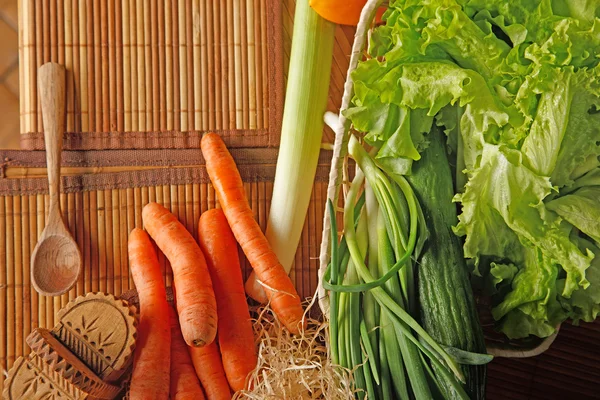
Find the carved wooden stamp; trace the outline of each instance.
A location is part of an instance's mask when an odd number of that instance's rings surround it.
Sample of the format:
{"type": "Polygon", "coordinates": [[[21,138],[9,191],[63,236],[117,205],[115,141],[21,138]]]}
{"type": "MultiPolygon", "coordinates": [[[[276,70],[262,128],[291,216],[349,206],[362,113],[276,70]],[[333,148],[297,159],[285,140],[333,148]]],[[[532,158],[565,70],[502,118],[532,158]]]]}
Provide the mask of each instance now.
{"type": "Polygon", "coordinates": [[[12,367],[5,382],[3,398],[11,400],[24,399],[39,400],[113,399],[124,392],[122,388],[130,369],[137,332],[137,319],[135,307],[123,300],[112,295],[100,293],[91,293],[75,299],[58,313],[59,321],[52,330],[37,328],[29,336],[27,341],[33,352],[27,357],[20,357],[12,367]]]}
{"type": "Polygon", "coordinates": [[[114,296],[100,293],[90,293],[71,302],[58,313],[59,322],[51,332],[101,379],[110,382],[116,381],[120,378],[132,361],[131,356],[135,346],[137,320],[135,308],[114,296]]]}

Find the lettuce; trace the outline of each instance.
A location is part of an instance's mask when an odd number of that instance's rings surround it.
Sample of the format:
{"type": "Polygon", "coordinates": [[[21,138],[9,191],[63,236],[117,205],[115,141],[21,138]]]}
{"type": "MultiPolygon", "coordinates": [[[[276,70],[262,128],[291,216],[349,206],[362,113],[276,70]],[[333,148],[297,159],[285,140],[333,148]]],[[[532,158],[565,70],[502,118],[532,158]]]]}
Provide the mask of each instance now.
{"type": "Polygon", "coordinates": [[[392,0],[383,18],[386,23],[374,29],[370,37],[367,57],[352,74],[355,95],[346,115],[368,143],[377,148],[377,160],[400,174],[410,174],[411,164],[420,160],[420,154],[428,145],[428,133],[433,123],[444,127],[456,174],[456,201],[463,208],[454,233],[464,238],[464,256],[472,261],[475,273],[484,275],[494,299],[493,315],[502,331],[513,339],[533,335],[544,337],[553,333],[556,326],[567,318],[593,320],[600,311],[600,7],[597,2],[569,0],[392,0]]]}

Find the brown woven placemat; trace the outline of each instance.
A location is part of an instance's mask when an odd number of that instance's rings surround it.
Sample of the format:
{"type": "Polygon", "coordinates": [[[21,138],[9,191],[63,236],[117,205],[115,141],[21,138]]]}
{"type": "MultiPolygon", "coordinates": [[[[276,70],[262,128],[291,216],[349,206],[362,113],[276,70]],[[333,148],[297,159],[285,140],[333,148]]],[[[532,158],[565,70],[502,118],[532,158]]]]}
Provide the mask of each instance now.
{"type": "MultiPolygon", "coordinates": [[[[6,371],[19,356],[28,353],[24,338],[36,327],[52,327],[56,321],[56,312],[70,300],[79,295],[92,291],[110,292],[118,295],[134,286],[129,273],[126,247],[128,234],[133,228],[142,226],[141,209],[148,202],[157,201],[171,210],[195,237],[200,213],[208,209],[218,207],[218,203],[203,166],[173,166],[165,168],[114,173],[92,173],[62,178],[68,190],[60,196],[63,213],[84,257],[84,266],[79,280],[73,289],[63,296],[53,298],[37,295],[30,283],[30,257],[37,240],[45,225],[49,203],[45,178],[0,178],[0,313],[4,318],[0,328],[0,365],[6,371]]],[[[327,168],[323,165],[313,186],[311,201],[295,263],[298,267],[291,272],[292,279],[302,296],[312,296],[317,286],[318,233],[321,229],[327,168]]],[[[270,205],[275,167],[274,163],[265,165],[247,165],[240,168],[246,192],[256,219],[264,231],[270,205]]],[[[172,284],[170,268],[163,255],[159,257],[167,285],[172,284]]],[[[250,267],[240,251],[244,276],[248,275],[250,267]]],[[[11,169],[20,167],[6,167],[6,175],[12,175],[11,169]]]]}
{"type": "Polygon", "coordinates": [[[283,80],[281,4],[280,0],[156,0],[48,1],[18,0],[21,11],[19,37],[21,112],[21,146],[25,149],[43,149],[41,112],[37,90],[37,68],[49,60],[65,65],[67,72],[67,92],[65,149],[120,149],[197,147],[201,132],[218,131],[230,147],[261,147],[276,146],[279,141],[283,96],[283,80]]]}

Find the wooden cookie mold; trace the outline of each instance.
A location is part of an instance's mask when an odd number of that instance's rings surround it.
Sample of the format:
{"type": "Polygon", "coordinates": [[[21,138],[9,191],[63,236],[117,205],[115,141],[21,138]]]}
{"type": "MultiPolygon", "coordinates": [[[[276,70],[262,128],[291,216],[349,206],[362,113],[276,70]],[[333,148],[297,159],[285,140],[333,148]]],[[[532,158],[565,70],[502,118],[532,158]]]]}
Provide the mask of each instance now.
{"type": "Polygon", "coordinates": [[[131,365],[137,332],[137,320],[135,307],[115,296],[101,293],[91,293],[75,299],[58,313],[59,321],[52,330],[37,328],[26,339],[33,352],[27,357],[20,357],[12,367],[5,383],[3,398],[11,400],[24,399],[36,400],[41,399],[113,399],[123,392],[123,384],[131,365]]]}
{"type": "Polygon", "coordinates": [[[102,379],[110,382],[117,381],[122,375],[132,360],[132,356],[135,345],[137,321],[136,316],[136,309],[124,301],[113,296],[100,293],[90,293],[71,302],[58,313],[59,322],[51,332],[63,343],[97,375],[102,379]]]}

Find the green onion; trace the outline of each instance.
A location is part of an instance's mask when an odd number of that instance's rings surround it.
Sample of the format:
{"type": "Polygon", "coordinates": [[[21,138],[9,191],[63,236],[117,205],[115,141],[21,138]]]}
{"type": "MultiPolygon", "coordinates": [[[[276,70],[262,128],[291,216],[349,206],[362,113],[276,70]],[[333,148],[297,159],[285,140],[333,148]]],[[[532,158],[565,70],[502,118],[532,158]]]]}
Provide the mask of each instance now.
{"type": "MultiPolygon", "coordinates": [[[[331,217],[331,261],[330,265],[331,273],[331,278],[335,284],[338,282],[338,249],[337,226],[333,204],[329,198],[327,205],[328,211],[331,217]]],[[[330,324],[330,348],[332,360],[334,364],[339,364],[338,343],[337,345],[338,333],[337,329],[338,325],[337,322],[330,324]]],[[[330,292],[330,320],[337,321],[338,294],[335,292],[330,292]]]]}
{"type": "MultiPolygon", "coordinates": [[[[386,353],[387,349],[387,345],[385,344],[385,340],[382,321],[383,321],[383,313],[380,319],[381,324],[379,338],[379,358],[381,381],[380,389],[381,393],[381,398],[384,400],[390,400],[392,397],[392,383],[396,384],[396,381],[403,381],[405,386],[406,384],[403,370],[401,375],[394,375],[394,380],[391,379],[390,370],[386,353]]],[[[394,359],[402,364],[401,355],[398,351],[394,357],[394,359]]],[[[399,396],[401,398],[408,398],[408,394],[406,391],[406,397],[399,396]]]]}
{"type": "MultiPolygon", "coordinates": [[[[462,383],[464,377],[458,365],[422,327],[379,286],[371,290],[379,304],[388,314],[394,323],[395,327],[427,354],[433,363],[440,362],[437,357],[424,347],[401,322],[405,322],[412,329],[436,352],[462,383]]],[[[345,236],[352,259],[355,261],[357,273],[367,283],[373,282],[374,278],[361,259],[361,255],[356,238],[356,231],[351,223],[354,219],[354,208],[348,205],[353,203],[358,191],[355,178],[348,193],[344,215],[345,236]]],[[[361,168],[356,175],[362,175],[360,182],[364,179],[363,171],[372,174],[376,171],[380,171],[354,136],[352,135],[349,142],[349,151],[361,168]]],[[[445,370],[444,366],[440,364],[441,368],[445,370]]]]}
{"type": "MultiPolygon", "coordinates": [[[[403,357],[398,342],[398,338],[393,326],[386,313],[382,312],[380,316],[381,333],[382,339],[381,343],[385,350],[381,349],[382,367],[383,371],[384,365],[393,378],[392,382],[398,398],[405,399],[409,398],[408,389],[405,373],[403,357]]],[[[390,267],[394,261],[392,246],[389,240],[385,222],[383,217],[383,213],[380,208],[376,220],[377,224],[376,228],[378,237],[378,264],[379,274],[383,274],[391,269],[390,267]]],[[[387,293],[394,297],[400,296],[398,277],[394,275],[385,285],[387,293]]]]}
{"type": "MultiPolygon", "coordinates": [[[[368,331],[366,326],[365,319],[363,319],[360,324],[360,334],[362,342],[368,357],[368,361],[371,366],[371,370],[375,381],[379,386],[380,382],[377,365],[377,359],[374,351],[374,347],[372,346],[368,331]]],[[[366,313],[364,313],[364,316],[369,315],[366,313]]]]}
{"type": "MultiPolygon", "coordinates": [[[[368,337],[368,342],[363,338],[365,342],[364,346],[368,354],[374,381],[380,386],[379,367],[378,330],[380,315],[380,311],[379,306],[371,293],[367,291],[363,295],[363,311],[364,327],[368,337]]],[[[367,253],[368,261],[368,266],[375,277],[379,277],[378,256],[377,216],[379,212],[379,208],[373,192],[368,183],[365,187],[365,210],[367,218],[368,242],[368,249],[367,253]]]]}

